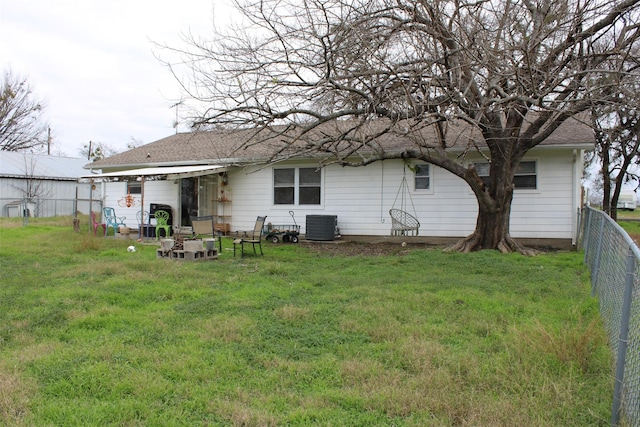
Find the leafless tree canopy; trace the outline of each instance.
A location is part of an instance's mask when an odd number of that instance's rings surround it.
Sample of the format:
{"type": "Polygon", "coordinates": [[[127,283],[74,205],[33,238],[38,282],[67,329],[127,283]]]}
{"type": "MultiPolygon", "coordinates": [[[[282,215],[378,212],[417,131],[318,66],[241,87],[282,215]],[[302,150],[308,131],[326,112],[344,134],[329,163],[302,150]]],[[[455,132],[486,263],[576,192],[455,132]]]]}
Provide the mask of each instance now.
{"type": "Polygon", "coordinates": [[[638,110],[640,94],[640,88],[635,85],[630,92],[622,86],[620,96],[626,103],[617,106],[605,105],[594,108],[593,116],[596,133],[596,149],[591,160],[599,166],[598,181],[602,186],[602,207],[612,218],[617,219],[617,204],[623,186],[631,184],[635,191],[640,185],[640,178],[637,167],[640,162],[640,111],[638,110]]]}
{"type": "Polygon", "coordinates": [[[293,148],[325,154],[325,161],[357,166],[387,158],[417,158],[445,168],[465,180],[477,196],[480,212],[477,230],[462,250],[489,247],[514,248],[508,234],[513,172],[526,152],[546,139],[565,119],[590,110],[593,105],[618,102],[618,83],[636,77],[637,58],[633,54],[638,43],[639,0],[608,1],[593,0],[238,0],[237,7],[244,19],[234,30],[208,39],[191,36],[182,62],[189,70],[189,76],[181,81],[191,97],[205,106],[193,120],[194,126],[231,126],[278,129],[284,146],[279,155],[293,148]],[[447,135],[450,123],[463,122],[478,130],[481,140],[470,144],[472,149],[486,147],[491,179],[486,185],[460,157],[450,156],[447,135]],[[414,137],[414,146],[389,150],[378,143],[382,134],[414,137]],[[432,128],[440,138],[427,140],[418,136],[425,127],[432,128]],[[500,211],[507,215],[483,227],[489,215],[501,216],[500,211]],[[615,60],[617,69],[606,66],[615,60]]]}
{"type": "Polygon", "coordinates": [[[10,69],[4,72],[4,78],[0,90],[0,151],[25,151],[40,148],[46,143],[46,134],[48,126],[42,117],[44,106],[43,101],[36,99],[31,86],[26,79],[14,75],[10,69]]]}
{"type": "Polygon", "coordinates": [[[625,55],[608,60],[608,66],[613,72],[605,77],[617,86],[617,98],[615,102],[609,103],[604,103],[594,106],[592,116],[596,133],[596,149],[590,160],[600,167],[596,182],[602,185],[602,207],[612,218],[617,219],[617,204],[623,185],[631,183],[635,189],[640,186],[640,177],[636,166],[640,163],[640,71],[638,61],[638,46],[625,55]],[[624,69],[628,72],[624,74],[617,73],[619,69],[624,69]]]}

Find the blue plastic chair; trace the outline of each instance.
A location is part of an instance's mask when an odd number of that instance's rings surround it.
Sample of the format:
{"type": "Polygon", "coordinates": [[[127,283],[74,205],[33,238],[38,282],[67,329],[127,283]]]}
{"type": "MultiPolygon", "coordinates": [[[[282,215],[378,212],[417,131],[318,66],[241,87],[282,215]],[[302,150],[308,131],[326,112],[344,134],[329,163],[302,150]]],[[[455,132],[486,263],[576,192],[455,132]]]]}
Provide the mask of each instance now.
{"type": "Polygon", "coordinates": [[[118,230],[118,226],[127,227],[124,223],[125,217],[116,217],[114,208],[108,207],[103,208],[103,219],[106,225],[105,232],[105,238],[108,234],[109,227],[112,227],[114,231],[114,238],[118,230]]]}

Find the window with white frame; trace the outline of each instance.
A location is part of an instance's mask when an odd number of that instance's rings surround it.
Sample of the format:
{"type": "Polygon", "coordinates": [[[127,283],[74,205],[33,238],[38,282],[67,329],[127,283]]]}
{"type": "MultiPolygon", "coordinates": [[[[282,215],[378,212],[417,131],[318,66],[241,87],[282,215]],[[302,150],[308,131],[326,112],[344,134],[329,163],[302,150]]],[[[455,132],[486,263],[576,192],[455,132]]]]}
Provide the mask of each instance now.
{"type": "MultiPolygon", "coordinates": [[[[515,173],[513,182],[516,189],[537,189],[537,168],[536,161],[521,161],[515,173]]],[[[489,183],[489,163],[485,162],[474,163],[474,166],[479,177],[487,184],[489,183]]]]}
{"type": "Polygon", "coordinates": [[[314,168],[277,168],[273,170],[274,204],[279,205],[320,205],[321,201],[321,170],[314,168]]]}
{"type": "Polygon", "coordinates": [[[414,170],[414,190],[430,190],[430,164],[416,164],[414,170]]]}
{"type": "Polygon", "coordinates": [[[127,181],[127,193],[130,194],[141,194],[141,182],[137,181],[127,181]]]}

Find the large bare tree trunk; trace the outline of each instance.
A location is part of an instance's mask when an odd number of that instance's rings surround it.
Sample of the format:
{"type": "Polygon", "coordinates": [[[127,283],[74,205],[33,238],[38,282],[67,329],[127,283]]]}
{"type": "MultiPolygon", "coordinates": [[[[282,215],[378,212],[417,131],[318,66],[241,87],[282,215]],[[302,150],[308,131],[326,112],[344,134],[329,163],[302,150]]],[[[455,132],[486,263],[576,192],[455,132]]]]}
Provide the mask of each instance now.
{"type": "Polygon", "coordinates": [[[487,185],[471,178],[472,175],[467,176],[466,180],[470,185],[476,195],[478,203],[478,215],[474,232],[445,250],[449,251],[470,252],[485,249],[496,249],[503,253],[516,251],[526,255],[533,255],[537,252],[530,248],[525,247],[510,236],[510,217],[514,188],[513,179],[517,165],[522,154],[512,153],[518,160],[507,159],[498,155],[492,157],[491,170],[492,181],[487,185]]]}
{"type": "Polygon", "coordinates": [[[501,208],[486,207],[486,204],[479,204],[479,210],[477,218],[476,227],[473,233],[446,249],[448,251],[470,252],[485,249],[496,249],[503,253],[516,251],[526,255],[533,255],[537,252],[530,248],[525,247],[510,236],[509,229],[509,224],[511,200],[500,203],[494,203],[501,208]]]}

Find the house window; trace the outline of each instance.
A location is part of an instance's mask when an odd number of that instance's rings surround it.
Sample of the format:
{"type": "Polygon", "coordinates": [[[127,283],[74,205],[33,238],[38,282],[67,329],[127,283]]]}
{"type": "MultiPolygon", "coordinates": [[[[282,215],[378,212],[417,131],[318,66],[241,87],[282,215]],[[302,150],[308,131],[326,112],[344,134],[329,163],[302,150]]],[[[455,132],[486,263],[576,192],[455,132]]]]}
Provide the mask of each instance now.
{"type": "MultiPolygon", "coordinates": [[[[516,189],[537,189],[537,182],[536,161],[521,161],[515,173],[513,182],[516,189]]],[[[489,183],[489,163],[484,162],[482,163],[474,163],[474,166],[478,175],[484,182],[487,186],[489,183]]]]}
{"type": "Polygon", "coordinates": [[[429,164],[419,164],[415,166],[414,173],[414,182],[415,190],[426,190],[430,189],[430,169],[429,164]]]}
{"type": "Polygon", "coordinates": [[[127,193],[130,194],[141,194],[141,183],[137,181],[127,181],[127,193]]]}
{"type": "Polygon", "coordinates": [[[278,169],[274,169],[274,204],[279,205],[319,205],[321,198],[321,171],[315,168],[282,168],[278,169]]]}
{"type": "Polygon", "coordinates": [[[536,161],[525,161],[520,163],[514,177],[515,188],[522,189],[537,189],[537,184],[536,161]]]}

